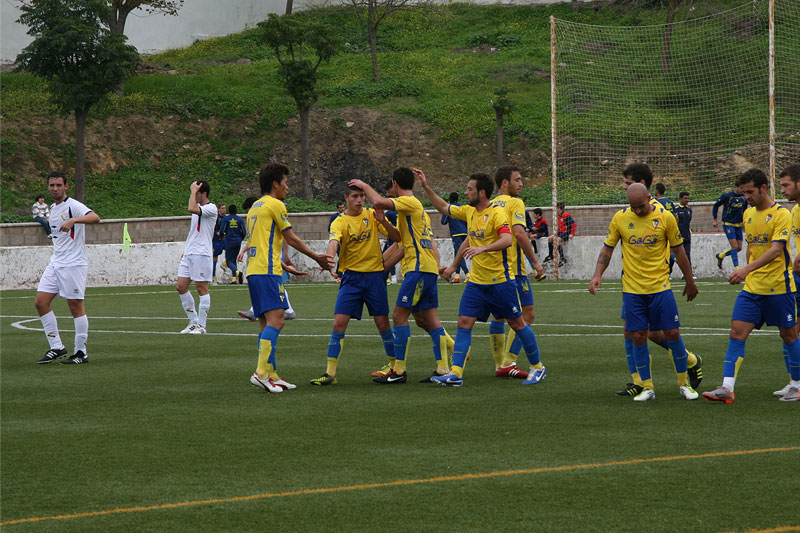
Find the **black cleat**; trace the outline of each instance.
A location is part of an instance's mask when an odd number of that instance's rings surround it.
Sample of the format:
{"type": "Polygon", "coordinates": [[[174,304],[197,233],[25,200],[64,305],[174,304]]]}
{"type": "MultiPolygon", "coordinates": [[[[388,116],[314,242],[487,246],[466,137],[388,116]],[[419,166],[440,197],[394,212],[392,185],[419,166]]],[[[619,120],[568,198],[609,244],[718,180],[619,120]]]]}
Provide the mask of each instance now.
{"type": "Polygon", "coordinates": [[[719,270],[720,269],[722,269],[723,261],[725,256],[720,257],[720,254],[715,254],[719,270]]]}
{"type": "Polygon", "coordinates": [[[63,347],[59,349],[52,349],[48,350],[44,356],[40,359],[35,362],[38,364],[47,364],[67,356],[68,354],[67,349],[63,347]]]}
{"type": "Polygon", "coordinates": [[[407,375],[405,372],[402,374],[398,374],[393,370],[386,375],[373,378],[373,382],[380,384],[395,384],[406,383],[407,379],[407,375]]]}
{"type": "Polygon", "coordinates": [[[624,389],[615,392],[616,395],[625,396],[632,396],[634,397],[641,393],[644,389],[642,386],[637,385],[633,383],[628,383],[624,389]]]}
{"type": "Polygon", "coordinates": [[[79,350],[71,357],[65,360],[60,362],[60,364],[80,364],[88,362],[88,356],[84,352],[79,350]]]}
{"type": "Polygon", "coordinates": [[[687,369],[687,376],[689,380],[690,386],[694,389],[698,388],[703,378],[702,365],[702,361],[701,357],[695,354],[697,358],[697,363],[692,367],[687,369]]]}
{"type": "Polygon", "coordinates": [[[242,271],[239,271],[238,274],[238,282],[241,286],[243,283],[243,275],[242,271]]]}
{"type": "Polygon", "coordinates": [[[437,383],[432,379],[435,377],[443,375],[444,374],[439,374],[438,372],[434,372],[432,375],[419,380],[419,383],[437,383]]]}

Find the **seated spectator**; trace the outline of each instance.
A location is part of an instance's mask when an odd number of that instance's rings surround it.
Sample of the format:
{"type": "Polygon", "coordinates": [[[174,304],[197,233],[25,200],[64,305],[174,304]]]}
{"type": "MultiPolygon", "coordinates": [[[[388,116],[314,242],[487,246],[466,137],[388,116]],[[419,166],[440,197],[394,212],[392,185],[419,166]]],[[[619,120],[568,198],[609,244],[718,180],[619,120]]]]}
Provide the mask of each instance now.
{"type": "Polygon", "coordinates": [[[36,201],[32,207],[32,215],[34,220],[42,225],[47,236],[49,238],[51,234],[51,229],[49,221],[49,206],[45,203],[45,199],[44,195],[40,194],[36,197],[36,201]]]}
{"type": "Polygon", "coordinates": [[[553,253],[554,241],[557,244],[559,252],[559,266],[563,266],[567,261],[563,252],[563,244],[576,234],[577,224],[574,219],[569,213],[565,211],[565,202],[557,202],[558,231],[557,235],[550,235],[548,239],[548,246],[549,250],[548,255],[544,260],[545,262],[553,260],[553,253]]]}

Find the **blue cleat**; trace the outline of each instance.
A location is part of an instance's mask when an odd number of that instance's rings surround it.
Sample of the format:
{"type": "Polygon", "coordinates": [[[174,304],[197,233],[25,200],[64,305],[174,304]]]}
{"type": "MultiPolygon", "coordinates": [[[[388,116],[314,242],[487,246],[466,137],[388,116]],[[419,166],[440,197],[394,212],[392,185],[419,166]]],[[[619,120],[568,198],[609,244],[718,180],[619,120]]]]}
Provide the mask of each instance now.
{"type": "Polygon", "coordinates": [[[528,378],[522,382],[522,385],[528,385],[537,384],[545,378],[547,374],[546,368],[544,366],[540,369],[532,369],[529,373],[528,378]]]}
{"type": "Polygon", "coordinates": [[[446,386],[459,387],[463,385],[463,379],[459,377],[452,373],[447,374],[442,376],[431,376],[430,381],[442,386],[446,386]]]}

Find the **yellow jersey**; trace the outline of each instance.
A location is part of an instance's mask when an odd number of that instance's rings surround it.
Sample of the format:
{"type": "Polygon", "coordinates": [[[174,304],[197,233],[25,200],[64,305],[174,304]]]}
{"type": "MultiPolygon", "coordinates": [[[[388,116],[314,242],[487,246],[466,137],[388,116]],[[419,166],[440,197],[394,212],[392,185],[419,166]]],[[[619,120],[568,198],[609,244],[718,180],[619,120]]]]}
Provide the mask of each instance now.
{"type": "Polygon", "coordinates": [[[254,203],[247,215],[248,264],[247,271],[248,276],[254,274],[282,275],[281,256],[283,241],[283,231],[292,227],[289,221],[286,207],[283,202],[269,195],[265,195],[254,203]]]}
{"type": "Polygon", "coordinates": [[[604,244],[612,249],[622,240],[623,282],[623,292],[635,294],[653,294],[670,289],[668,262],[671,248],[683,243],[674,215],[659,206],[642,218],[627,207],[617,212],[612,219],[604,244]]]}
{"type": "Polygon", "coordinates": [[[433,250],[433,232],[430,220],[419,200],[413,196],[400,196],[391,200],[397,213],[398,229],[401,235],[401,244],[404,250],[404,255],[402,261],[402,272],[417,271],[438,274],[438,265],[433,250]]]}
{"type": "Polygon", "coordinates": [[[792,267],[792,261],[790,254],[789,240],[792,230],[792,216],[789,210],[774,202],[769,208],[760,211],[753,207],[746,209],[743,216],[744,224],[744,236],[747,243],[747,252],[749,256],[749,262],[753,262],[769,249],[773,242],[783,242],[782,253],[772,261],[748,274],[745,283],[744,290],[752,294],[762,295],[781,294],[795,291],[794,279],[791,273],[792,267]]]}
{"type": "MultiPolygon", "coordinates": [[[[479,211],[474,207],[467,205],[460,206],[450,205],[448,214],[453,217],[467,222],[469,246],[473,247],[488,245],[497,241],[502,233],[510,233],[509,223],[504,207],[491,203],[486,209],[479,211]]],[[[496,284],[512,280],[514,277],[509,260],[509,248],[488,252],[484,252],[472,258],[472,268],[470,274],[470,282],[483,285],[496,284]]]]}
{"type": "Polygon", "coordinates": [[[525,217],[525,205],[521,198],[508,195],[499,195],[491,201],[504,209],[511,226],[512,245],[508,250],[509,262],[512,266],[515,276],[527,276],[527,270],[525,264],[524,252],[518,242],[513,230],[513,226],[519,225],[527,229],[525,217]]]}
{"type": "Polygon", "coordinates": [[[343,272],[350,270],[361,272],[381,272],[384,268],[381,244],[379,238],[379,233],[387,237],[388,233],[375,217],[374,209],[364,208],[359,215],[351,216],[344,213],[331,223],[329,239],[338,241],[340,245],[338,271],[343,272]]]}
{"type": "Polygon", "coordinates": [[[800,204],[795,204],[791,210],[792,220],[792,235],[795,247],[795,255],[800,254],[800,204]]]}

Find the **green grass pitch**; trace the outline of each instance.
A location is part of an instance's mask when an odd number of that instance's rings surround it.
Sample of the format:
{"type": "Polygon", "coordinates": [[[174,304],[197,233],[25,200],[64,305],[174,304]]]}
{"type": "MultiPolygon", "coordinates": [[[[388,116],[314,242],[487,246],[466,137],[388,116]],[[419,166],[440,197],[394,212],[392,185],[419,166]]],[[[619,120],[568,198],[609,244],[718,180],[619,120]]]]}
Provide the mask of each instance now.
{"type": "MultiPolygon", "coordinates": [[[[2,349],[0,360],[2,405],[0,521],[4,531],[187,531],[236,531],[277,529],[286,531],[599,530],[715,531],[797,527],[798,404],[776,402],[771,393],[788,382],[777,331],[771,327],[749,339],[733,406],[680,399],[671,362],[665,351],[651,344],[657,400],[640,405],[612,393],[628,381],[619,316],[620,282],[605,282],[598,297],[587,294],[585,282],[545,282],[534,284],[537,334],[548,377],[536,387],[494,377],[486,324],[477,324],[462,389],[416,383],[433,370],[430,340],[413,325],[408,384],[392,386],[373,385],[368,373],[384,364],[381,341],[370,318],[351,322],[339,366],[338,385],[316,388],[307,381],[323,373],[336,288],[335,284],[292,284],[287,287],[299,319],[286,324],[278,344],[279,371],[299,389],[271,395],[248,386],[255,365],[257,325],[238,318],[235,311],[249,306],[246,286],[213,287],[208,336],[176,335],[187,323],[174,289],[167,287],[89,288],[86,305],[90,320],[89,365],[33,364],[48,348],[33,306],[33,291],[7,291],[0,294],[2,349]]],[[[705,359],[702,392],[720,384],[731,310],[738,288],[719,281],[700,281],[700,296],[691,304],[680,299],[681,282],[675,283],[686,345],[705,359]]],[[[440,316],[453,336],[462,285],[440,284],[440,316]]],[[[72,349],[73,326],[64,300],[55,300],[63,341],[72,349]]]]}

